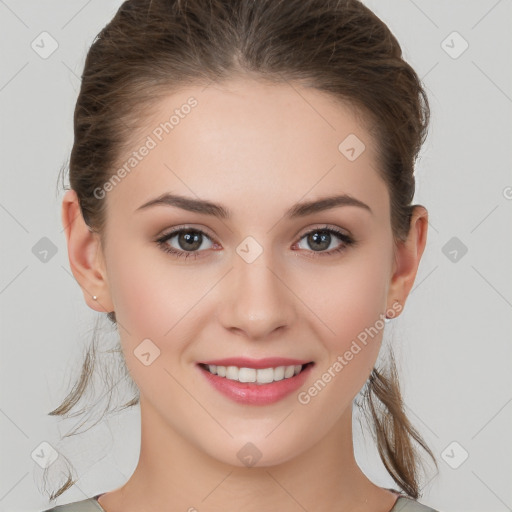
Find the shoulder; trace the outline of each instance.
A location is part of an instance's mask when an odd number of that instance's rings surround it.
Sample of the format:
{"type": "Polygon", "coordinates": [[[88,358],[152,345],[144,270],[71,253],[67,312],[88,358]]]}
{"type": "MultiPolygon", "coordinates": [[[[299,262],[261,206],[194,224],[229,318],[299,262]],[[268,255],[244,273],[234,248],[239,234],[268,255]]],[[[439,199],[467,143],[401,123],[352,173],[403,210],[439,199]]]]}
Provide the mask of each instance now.
{"type": "Polygon", "coordinates": [[[395,503],[393,507],[389,512],[440,512],[413,499],[406,496],[400,496],[395,503]]]}
{"type": "Polygon", "coordinates": [[[61,505],[42,511],[43,512],[103,512],[103,510],[99,504],[94,497],[83,500],[74,502],[67,504],[61,505]]]}

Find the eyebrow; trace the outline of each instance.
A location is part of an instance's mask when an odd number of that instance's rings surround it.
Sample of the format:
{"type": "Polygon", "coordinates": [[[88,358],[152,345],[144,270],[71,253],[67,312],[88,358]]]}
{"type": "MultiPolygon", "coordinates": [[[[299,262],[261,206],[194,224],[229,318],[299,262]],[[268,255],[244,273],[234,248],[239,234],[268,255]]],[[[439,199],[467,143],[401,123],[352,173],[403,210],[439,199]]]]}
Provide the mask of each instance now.
{"type": "MultiPolygon", "coordinates": [[[[145,203],[136,209],[136,211],[145,210],[154,206],[174,206],[189,211],[217,217],[223,219],[228,219],[232,218],[232,212],[222,205],[206,200],[192,198],[175,194],[165,193],[160,196],[153,199],[145,203]]],[[[304,217],[315,213],[342,206],[354,206],[359,207],[368,211],[373,215],[371,208],[363,202],[347,194],[338,195],[325,197],[315,200],[297,203],[290,208],[285,212],[284,217],[290,219],[304,217]]]]}

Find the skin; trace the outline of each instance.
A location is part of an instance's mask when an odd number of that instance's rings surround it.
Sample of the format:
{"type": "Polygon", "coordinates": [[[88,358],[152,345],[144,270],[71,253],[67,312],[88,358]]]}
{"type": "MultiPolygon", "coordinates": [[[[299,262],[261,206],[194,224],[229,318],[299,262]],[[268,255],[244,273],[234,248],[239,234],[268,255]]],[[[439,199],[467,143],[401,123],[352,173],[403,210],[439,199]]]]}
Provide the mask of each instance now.
{"type": "MultiPolygon", "coordinates": [[[[352,402],[372,371],[382,342],[382,330],[306,405],[299,403],[295,392],[275,404],[263,406],[239,405],[214,390],[195,366],[198,361],[233,356],[260,358],[270,356],[294,357],[316,362],[302,390],[307,390],[350,346],[351,342],[397,302],[403,306],[412,287],[426,241],[428,214],[423,206],[416,206],[406,242],[395,242],[391,231],[388,189],[377,171],[377,147],[354,110],[320,91],[286,83],[276,85],[241,77],[207,87],[190,87],[160,100],[154,114],[141,121],[141,134],[147,135],[192,95],[199,103],[104,199],[107,203],[105,244],[85,226],[74,191],[66,192],[62,206],[62,220],[66,230],[70,266],[90,308],[100,312],[115,311],[126,364],[139,389],[142,431],[139,463],[126,485],[102,495],[99,502],[107,512],[154,510],[180,510],[217,511],[306,510],[318,512],[332,510],[385,512],[391,509],[397,496],[371,482],[355,462],[352,437],[352,402]],[[136,212],[136,208],[166,191],[220,203],[234,212],[229,220],[161,205],[136,212]],[[206,232],[198,259],[176,257],[161,250],[154,240],[174,227],[191,226],[206,232]],[[373,212],[354,206],[342,206],[293,220],[283,219],[284,211],[296,203],[345,192],[369,205],[373,212]],[[339,253],[319,256],[304,234],[327,225],[351,234],[358,242],[339,253]],[[351,162],[337,148],[349,134],[356,134],[366,145],[365,152],[351,162]],[[235,250],[250,235],[263,247],[262,255],[248,264],[235,250]],[[146,367],[133,352],[147,337],[160,349],[160,356],[146,367]],[[255,467],[245,467],[236,454],[249,441],[263,454],[255,467]]],[[[333,234],[326,253],[344,243],[333,234]]],[[[185,251],[176,236],[166,243],[185,251]]]]}

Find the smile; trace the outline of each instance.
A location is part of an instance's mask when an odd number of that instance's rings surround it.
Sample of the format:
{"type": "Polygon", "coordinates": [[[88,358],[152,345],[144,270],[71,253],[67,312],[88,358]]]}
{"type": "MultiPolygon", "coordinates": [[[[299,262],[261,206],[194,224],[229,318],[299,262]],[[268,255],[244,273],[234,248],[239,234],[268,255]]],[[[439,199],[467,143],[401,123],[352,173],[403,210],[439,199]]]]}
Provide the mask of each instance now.
{"type": "Polygon", "coordinates": [[[315,363],[289,359],[268,358],[263,360],[240,359],[221,360],[196,364],[201,373],[214,390],[240,404],[253,405],[268,405],[280,401],[295,391],[303,385],[315,363]]]}

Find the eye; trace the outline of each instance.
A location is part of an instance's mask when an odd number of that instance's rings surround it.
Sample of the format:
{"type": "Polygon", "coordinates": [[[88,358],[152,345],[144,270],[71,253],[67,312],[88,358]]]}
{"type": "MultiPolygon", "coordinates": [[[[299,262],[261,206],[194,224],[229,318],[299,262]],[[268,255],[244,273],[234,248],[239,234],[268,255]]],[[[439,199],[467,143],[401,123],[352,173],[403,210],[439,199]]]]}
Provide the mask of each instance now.
{"type": "Polygon", "coordinates": [[[184,256],[186,258],[190,257],[195,258],[199,257],[199,249],[207,249],[212,247],[204,247],[205,240],[211,240],[209,236],[203,231],[195,228],[180,228],[164,235],[156,240],[157,244],[166,252],[170,253],[178,257],[184,256]],[[179,246],[177,247],[173,246],[168,243],[170,241],[176,237],[175,243],[179,246]]]}
{"type": "MultiPolygon", "coordinates": [[[[163,251],[171,254],[176,257],[183,257],[186,259],[190,257],[194,259],[198,258],[203,250],[211,248],[214,244],[210,236],[200,229],[188,227],[176,229],[160,237],[156,241],[163,251]],[[210,246],[205,247],[204,243],[207,239],[211,242],[210,246]],[[174,246],[168,242],[176,238],[174,246]]],[[[303,235],[297,245],[304,239],[311,249],[306,251],[312,253],[310,257],[331,256],[341,252],[356,243],[354,239],[337,229],[326,226],[325,227],[313,229],[303,235]],[[332,246],[335,237],[342,242],[332,250],[325,250],[332,246]]]]}
{"type": "Polygon", "coordinates": [[[326,227],[313,229],[301,237],[301,240],[305,239],[306,243],[313,250],[309,251],[317,254],[311,254],[311,257],[330,256],[342,252],[350,246],[355,244],[355,240],[348,235],[336,229],[325,226],[326,227]],[[332,246],[335,237],[342,242],[336,247],[328,251],[324,250],[332,246]]]}

